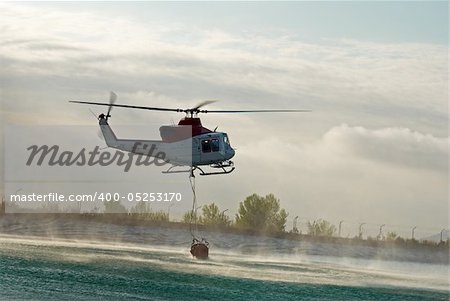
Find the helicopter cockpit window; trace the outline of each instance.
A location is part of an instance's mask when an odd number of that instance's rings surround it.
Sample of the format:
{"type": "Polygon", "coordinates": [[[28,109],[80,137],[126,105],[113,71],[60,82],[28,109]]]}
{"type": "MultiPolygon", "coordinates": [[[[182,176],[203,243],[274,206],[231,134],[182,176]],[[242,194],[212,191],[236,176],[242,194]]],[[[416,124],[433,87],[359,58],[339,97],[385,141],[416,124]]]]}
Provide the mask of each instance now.
{"type": "Polygon", "coordinates": [[[216,152],[220,150],[219,140],[217,139],[211,139],[211,150],[212,152],[216,152]]]}
{"type": "Polygon", "coordinates": [[[201,144],[202,146],[202,152],[206,153],[207,152],[211,152],[211,145],[210,140],[202,140],[201,144]]]}
{"type": "Polygon", "coordinates": [[[227,135],[224,135],[223,139],[224,137],[224,143],[230,145],[230,143],[227,135]]]}

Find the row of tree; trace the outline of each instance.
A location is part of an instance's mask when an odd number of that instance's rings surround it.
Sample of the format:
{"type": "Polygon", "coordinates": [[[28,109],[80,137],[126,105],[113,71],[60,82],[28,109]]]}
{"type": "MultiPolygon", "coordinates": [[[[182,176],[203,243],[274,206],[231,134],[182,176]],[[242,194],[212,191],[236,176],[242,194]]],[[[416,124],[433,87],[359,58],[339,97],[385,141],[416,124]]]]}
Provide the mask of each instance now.
{"type": "MultiPolygon", "coordinates": [[[[268,233],[275,233],[286,232],[286,226],[288,214],[285,209],[281,208],[280,201],[272,194],[261,196],[257,194],[252,194],[239,204],[238,212],[233,221],[225,212],[229,209],[221,210],[214,202],[201,207],[201,214],[190,210],[183,215],[182,222],[187,223],[193,223],[219,228],[223,228],[232,227],[242,229],[268,233]]],[[[153,211],[148,203],[143,202],[139,202],[127,212],[126,208],[119,202],[110,202],[105,204],[105,213],[126,213],[138,219],[147,220],[158,222],[169,222],[169,213],[162,211],[153,211]]],[[[330,237],[336,234],[336,227],[327,220],[319,219],[307,223],[307,234],[313,236],[330,237]]],[[[374,238],[368,237],[368,240],[381,240],[394,241],[405,240],[393,232],[388,232],[385,236],[374,238]]],[[[290,232],[299,233],[295,225],[290,232]]],[[[354,237],[361,239],[363,237],[354,237]]]]}
{"type": "MultiPolygon", "coordinates": [[[[197,223],[203,225],[221,228],[234,227],[241,229],[270,233],[285,232],[288,214],[285,209],[281,208],[280,201],[272,194],[261,196],[257,194],[252,194],[239,204],[238,212],[233,220],[224,213],[228,210],[222,210],[214,203],[212,203],[202,206],[200,215],[191,210],[184,214],[182,220],[185,223],[197,223]]],[[[148,203],[144,202],[139,202],[127,212],[127,209],[119,202],[109,202],[105,204],[105,213],[126,213],[138,219],[147,220],[158,222],[169,222],[169,214],[163,211],[153,211],[148,203]]],[[[320,219],[307,223],[308,235],[317,236],[333,236],[336,232],[336,227],[326,220],[320,219]]],[[[392,241],[397,238],[396,233],[388,233],[387,238],[392,241]]],[[[298,233],[298,231],[295,227],[291,232],[298,233]]]]}
{"type": "MultiPolygon", "coordinates": [[[[221,227],[235,227],[243,229],[256,230],[263,232],[284,232],[288,215],[285,210],[281,208],[279,200],[272,193],[265,196],[260,196],[256,194],[252,194],[239,204],[239,208],[234,221],[224,213],[228,210],[221,211],[219,207],[214,203],[202,206],[201,215],[193,211],[189,211],[184,214],[182,221],[186,223],[196,223],[208,226],[221,227]]],[[[139,202],[128,211],[120,202],[105,202],[105,213],[126,213],[138,219],[157,221],[169,221],[169,217],[168,213],[161,211],[153,211],[148,203],[144,202],[139,202]]]]}

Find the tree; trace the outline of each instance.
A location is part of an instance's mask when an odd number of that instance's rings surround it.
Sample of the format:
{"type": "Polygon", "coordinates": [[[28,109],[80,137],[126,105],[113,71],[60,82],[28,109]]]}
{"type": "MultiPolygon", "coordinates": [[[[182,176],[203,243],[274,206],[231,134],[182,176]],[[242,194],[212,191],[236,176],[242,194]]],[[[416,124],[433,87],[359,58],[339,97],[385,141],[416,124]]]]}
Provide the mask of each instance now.
{"type": "Polygon", "coordinates": [[[393,232],[388,232],[386,235],[385,239],[388,241],[392,241],[396,240],[398,236],[397,233],[393,232]]]}
{"type": "Polygon", "coordinates": [[[161,211],[153,212],[149,204],[145,202],[138,202],[137,204],[130,209],[130,215],[137,218],[147,220],[154,221],[158,222],[169,221],[169,217],[168,213],[161,211]]]}
{"type": "Polygon", "coordinates": [[[247,197],[244,201],[240,203],[238,213],[236,216],[236,226],[245,229],[251,229],[266,232],[284,232],[288,214],[284,209],[280,209],[280,201],[272,194],[267,195],[264,197],[254,194],[247,197]]]}
{"type": "Polygon", "coordinates": [[[109,201],[103,203],[105,208],[105,213],[127,213],[127,209],[122,205],[120,201],[109,201]]]}
{"type": "Polygon", "coordinates": [[[325,220],[320,219],[312,222],[311,224],[310,220],[307,225],[308,227],[308,234],[314,236],[332,236],[336,231],[336,227],[329,222],[325,220]]]}
{"type": "Polygon", "coordinates": [[[200,224],[217,226],[223,226],[221,227],[229,226],[231,223],[228,216],[224,214],[224,211],[220,211],[218,206],[214,203],[211,203],[211,204],[203,206],[202,209],[202,214],[199,218],[199,222],[200,224]]]}

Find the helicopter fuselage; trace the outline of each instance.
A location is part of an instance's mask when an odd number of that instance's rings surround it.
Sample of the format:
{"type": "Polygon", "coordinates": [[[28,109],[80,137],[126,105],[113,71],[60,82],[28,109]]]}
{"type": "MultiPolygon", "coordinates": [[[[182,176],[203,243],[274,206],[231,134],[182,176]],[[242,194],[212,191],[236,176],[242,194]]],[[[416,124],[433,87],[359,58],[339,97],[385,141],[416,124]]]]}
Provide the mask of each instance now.
{"type": "Polygon", "coordinates": [[[162,140],[149,140],[121,139],[117,138],[106,119],[100,116],[99,123],[101,129],[107,145],[110,147],[140,155],[154,157],[167,163],[176,166],[187,166],[194,167],[208,165],[217,165],[220,167],[225,164],[226,165],[235,154],[234,150],[231,146],[227,134],[222,132],[214,132],[202,127],[199,118],[186,118],[181,120],[178,126],[162,126],[160,129],[162,140]],[[188,119],[198,119],[193,121],[188,119]]]}

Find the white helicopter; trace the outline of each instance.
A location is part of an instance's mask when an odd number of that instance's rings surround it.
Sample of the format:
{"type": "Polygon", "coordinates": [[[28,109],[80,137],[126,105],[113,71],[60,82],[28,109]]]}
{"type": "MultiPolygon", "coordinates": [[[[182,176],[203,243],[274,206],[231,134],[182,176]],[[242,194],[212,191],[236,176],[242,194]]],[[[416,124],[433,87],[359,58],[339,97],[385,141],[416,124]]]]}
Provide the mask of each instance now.
{"type": "Polygon", "coordinates": [[[171,167],[162,173],[169,173],[190,172],[192,176],[197,169],[200,175],[214,175],[231,173],[235,169],[234,164],[230,159],[234,157],[235,151],[231,146],[227,133],[212,131],[202,126],[201,121],[197,116],[200,113],[257,113],[280,112],[309,112],[309,110],[201,110],[200,108],[216,101],[212,100],[207,100],[192,108],[188,109],[178,109],[116,104],[117,95],[111,91],[109,103],[105,103],[81,101],[69,101],[75,103],[94,105],[108,106],[107,113],[98,115],[99,124],[107,146],[135,154],[153,157],[171,165],[171,167]],[[158,111],[183,112],[187,115],[179,121],[178,125],[161,126],[160,129],[161,140],[149,140],[121,139],[117,138],[108,123],[111,111],[113,107],[117,107],[158,111]],[[203,169],[206,165],[213,169],[219,169],[219,171],[207,172],[203,169]],[[190,168],[189,170],[178,170],[174,168],[181,166],[186,166],[190,168]]]}

